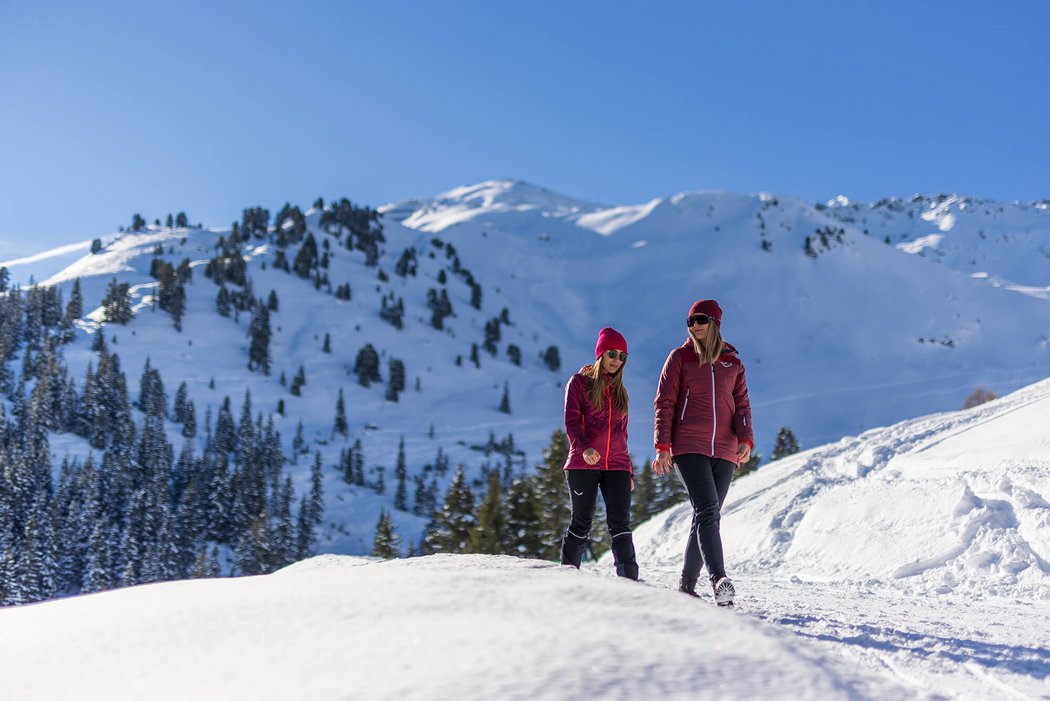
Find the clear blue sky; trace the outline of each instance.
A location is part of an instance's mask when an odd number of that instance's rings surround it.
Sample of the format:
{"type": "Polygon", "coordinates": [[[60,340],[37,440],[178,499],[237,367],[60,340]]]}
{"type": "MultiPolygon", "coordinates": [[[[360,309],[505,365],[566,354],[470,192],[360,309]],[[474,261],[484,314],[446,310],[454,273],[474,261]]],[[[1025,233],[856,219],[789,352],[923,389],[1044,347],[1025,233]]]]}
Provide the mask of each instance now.
{"type": "Polygon", "coordinates": [[[830,1],[636,3],[581,0],[554,2],[252,2],[0,2],[0,259],[110,233],[139,211],[149,220],[182,210],[204,225],[228,225],[246,206],[310,205],[318,195],[375,205],[493,178],[516,177],[577,197],[611,204],[636,203],[686,190],[772,191],[818,202],[842,193],[856,200],[947,191],[990,198],[1030,200],[1050,197],[1050,2],[830,1]]]}

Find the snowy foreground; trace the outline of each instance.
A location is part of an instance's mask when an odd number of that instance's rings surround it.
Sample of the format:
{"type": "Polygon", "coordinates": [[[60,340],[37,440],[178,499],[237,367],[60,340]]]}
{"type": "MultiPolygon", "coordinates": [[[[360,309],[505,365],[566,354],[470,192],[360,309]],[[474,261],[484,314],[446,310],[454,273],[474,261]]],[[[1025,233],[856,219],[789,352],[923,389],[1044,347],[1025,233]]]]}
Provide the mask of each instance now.
{"type": "Polygon", "coordinates": [[[330,699],[357,698],[496,699],[680,698],[969,699],[1050,698],[1050,430],[1050,379],[971,410],[929,416],[864,433],[769,464],[731,487],[722,522],[728,564],[739,594],[735,612],[674,592],[690,515],[687,504],[668,509],[634,531],[644,584],[616,579],[605,559],[578,571],[551,563],[494,556],[443,555],[385,562],[337,555],[318,556],[269,576],[162,583],[0,611],[0,698],[153,699],[173,698],[330,699]]]}
{"type": "Polygon", "coordinates": [[[673,592],[548,563],[497,556],[439,556],[381,563],[345,556],[321,556],[269,576],[164,583],[1,611],[0,678],[7,698],[189,699],[194,698],[310,699],[364,698],[525,699],[641,698],[772,698],[792,689],[792,696],[828,698],[899,698],[907,693],[897,680],[878,677],[779,629],[673,592]]]}

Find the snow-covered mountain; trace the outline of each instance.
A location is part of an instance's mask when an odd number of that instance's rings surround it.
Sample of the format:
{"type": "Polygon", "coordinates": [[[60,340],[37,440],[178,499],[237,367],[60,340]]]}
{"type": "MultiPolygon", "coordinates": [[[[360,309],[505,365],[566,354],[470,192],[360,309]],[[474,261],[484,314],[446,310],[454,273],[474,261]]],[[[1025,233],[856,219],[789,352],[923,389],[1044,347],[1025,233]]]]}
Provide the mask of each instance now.
{"type": "MultiPolygon", "coordinates": [[[[482,465],[499,466],[504,458],[471,448],[511,435],[531,466],[561,419],[562,386],[570,373],[591,359],[597,329],[612,324],[626,335],[632,351],[625,380],[632,395],[631,446],[639,460],[652,453],[650,400],[666,353],[683,340],[685,311],[696,298],[715,297],[725,310],[723,335],[738,348],[748,370],[760,454],[769,455],[777,428],[791,425],[805,448],[916,415],[955,408],[979,385],[1002,393],[1050,375],[1050,306],[1040,290],[1050,287],[1050,275],[1035,252],[1050,230],[1047,205],[974,204],[957,198],[937,206],[963,208],[952,229],[927,201],[866,207],[840,202],[818,207],[785,196],[692,192],[631,206],[609,206],[572,199],[520,181],[503,180],[459,188],[438,196],[381,206],[385,236],[375,268],[321,229],[319,210],[306,210],[305,223],[328,257],[327,287],[275,268],[277,251],[269,238],[251,238],[242,248],[256,297],[276,293],[280,308],[272,314],[272,373],[247,371],[249,313],[224,319],[215,312],[217,287],[201,273],[228,229],[171,229],[160,227],[102,237],[102,248],[92,255],[88,241],[5,264],[15,282],[59,285],[67,297],[73,280],[79,277],[88,309],[65,355],[72,377],[81,377],[94,358],[91,337],[102,330],[134,386],[146,360],[161,373],[170,396],[184,380],[201,419],[229,397],[235,411],[249,390],[254,411],[272,413],[283,399],[285,412],[274,417],[288,452],[299,421],[307,444],[292,471],[304,489],[312,453],[319,450],[325,467],[326,527],[319,547],[332,552],[367,553],[379,511],[393,504],[392,474],[399,440],[403,435],[410,476],[432,463],[439,448],[475,476],[482,465]],[[193,270],[181,333],[153,303],[157,285],[149,270],[157,256],[175,264],[187,257],[193,270]],[[404,361],[407,388],[396,403],[385,399],[382,385],[361,388],[352,372],[358,351],[369,342],[380,352],[383,383],[389,379],[389,359],[404,361]],[[373,479],[383,466],[388,487],[384,494],[347,486],[333,466],[353,441],[360,440],[373,479]],[[967,231],[967,216],[980,219],[982,235],[965,239],[980,270],[965,269],[962,254],[916,255],[925,236],[967,231]],[[101,324],[100,301],[113,278],[129,284],[137,315],[128,325],[101,324]],[[446,291],[454,313],[439,331],[431,327],[428,290],[446,291]],[[404,327],[398,330],[379,316],[383,299],[404,301],[404,327]],[[339,390],[343,391],[351,430],[346,438],[332,431],[339,390]],[[502,316],[495,356],[481,350],[487,325],[502,316]],[[415,248],[415,275],[395,275],[398,260],[408,248],[415,248]],[[552,372],[540,359],[552,344],[560,350],[561,368],[552,372]],[[300,397],[291,395],[287,384],[302,366],[307,380],[300,397]],[[350,301],[331,293],[346,282],[353,288],[350,301]],[[506,386],[512,413],[497,410],[506,386]],[[521,350],[520,366],[507,354],[511,343],[521,350]],[[479,347],[478,368],[470,359],[473,344],[479,347]]],[[[52,434],[52,457],[90,453],[84,440],[68,434],[52,434]]],[[[398,510],[393,518],[406,541],[416,541],[426,519],[398,510]]],[[[179,426],[169,424],[171,440],[180,446],[179,426]]]]}

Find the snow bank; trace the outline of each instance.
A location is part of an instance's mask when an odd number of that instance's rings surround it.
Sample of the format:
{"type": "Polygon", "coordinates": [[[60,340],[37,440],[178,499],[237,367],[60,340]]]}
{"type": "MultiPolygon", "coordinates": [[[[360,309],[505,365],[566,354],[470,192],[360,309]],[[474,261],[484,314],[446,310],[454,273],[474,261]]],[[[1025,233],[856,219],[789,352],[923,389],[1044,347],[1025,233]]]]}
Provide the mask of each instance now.
{"type": "Polygon", "coordinates": [[[466,699],[691,698],[707,692],[730,698],[774,697],[783,688],[803,697],[844,698],[899,696],[900,689],[814,652],[787,633],[669,591],[542,562],[507,557],[446,555],[387,562],[329,556],[268,576],[155,584],[0,611],[0,675],[11,698],[187,699],[192,697],[273,699],[382,698],[466,699]]]}

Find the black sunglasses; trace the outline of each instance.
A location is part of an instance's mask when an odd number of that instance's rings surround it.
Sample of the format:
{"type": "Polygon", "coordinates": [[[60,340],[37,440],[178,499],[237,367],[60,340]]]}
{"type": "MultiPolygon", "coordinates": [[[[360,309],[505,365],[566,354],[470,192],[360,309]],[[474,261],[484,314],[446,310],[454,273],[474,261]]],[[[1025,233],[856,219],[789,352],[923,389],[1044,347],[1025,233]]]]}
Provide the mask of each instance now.
{"type": "Polygon", "coordinates": [[[611,359],[618,359],[622,362],[627,362],[628,354],[624,352],[618,352],[614,350],[610,350],[606,352],[607,357],[611,359]]]}
{"type": "Polygon", "coordinates": [[[689,317],[686,323],[690,326],[697,324],[704,325],[709,324],[712,320],[712,318],[705,314],[697,314],[689,317]]]}

